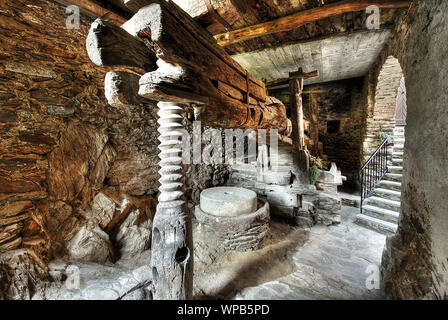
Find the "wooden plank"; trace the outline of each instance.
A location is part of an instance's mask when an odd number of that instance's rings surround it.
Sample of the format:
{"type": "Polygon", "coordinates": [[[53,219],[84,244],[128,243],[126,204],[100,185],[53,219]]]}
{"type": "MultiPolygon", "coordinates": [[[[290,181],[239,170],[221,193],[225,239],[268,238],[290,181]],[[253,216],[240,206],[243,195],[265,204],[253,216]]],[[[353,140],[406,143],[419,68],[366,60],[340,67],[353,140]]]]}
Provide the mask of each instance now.
{"type": "Polygon", "coordinates": [[[129,105],[144,104],[146,100],[167,101],[180,104],[196,103],[203,105],[203,114],[200,118],[204,125],[231,128],[258,128],[262,129],[277,128],[281,133],[287,130],[286,107],[279,101],[266,96],[266,89],[263,83],[251,81],[251,77],[243,68],[244,76],[240,72],[242,67],[238,64],[221,48],[217,44],[211,45],[215,40],[202,29],[199,33],[205,38],[198,41],[198,34],[193,32],[195,22],[184,17],[186,13],[157,3],[153,3],[142,8],[126,23],[121,28],[109,22],[99,19],[93,24],[87,40],[89,56],[98,65],[126,65],[146,68],[147,72],[141,77],[134,73],[110,72],[105,81],[106,96],[111,104],[117,107],[125,107],[129,105]],[[147,60],[151,61],[150,66],[143,65],[147,60]],[[156,53],[160,59],[154,63],[156,53]],[[175,12],[176,16],[172,14],[171,9],[175,12]],[[184,26],[191,23],[190,27],[184,26]],[[135,96],[137,91],[139,97],[135,96]]]}
{"type": "Polygon", "coordinates": [[[229,96],[238,100],[243,101],[244,97],[244,96],[241,91],[236,89],[231,86],[226,84],[226,83],[219,81],[218,82],[218,90],[229,96]]]}
{"type": "Polygon", "coordinates": [[[216,35],[215,38],[220,46],[225,46],[250,39],[275,33],[293,30],[298,28],[308,23],[334,16],[340,15],[345,13],[365,10],[369,5],[374,5],[382,9],[392,9],[408,7],[412,2],[408,0],[347,0],[300,12],[292,15],[267,22],[216,35]]]}

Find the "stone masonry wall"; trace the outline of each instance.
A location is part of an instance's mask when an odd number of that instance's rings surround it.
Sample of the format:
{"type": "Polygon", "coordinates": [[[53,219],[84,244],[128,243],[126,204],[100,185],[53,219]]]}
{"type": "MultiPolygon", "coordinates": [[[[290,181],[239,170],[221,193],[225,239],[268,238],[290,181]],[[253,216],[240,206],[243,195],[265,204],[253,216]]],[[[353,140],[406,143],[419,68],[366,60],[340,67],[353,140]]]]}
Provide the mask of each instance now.
{"type": "Polygon", "coordinates": [[[402,71],[399,63],[397,59],[393,57],[388,57],[384,63],[378,78],[375,96],[375,104],[373,112],[373,117],[376,119],[382,119],[393,120],[395,116],[396,102],[397,91],[400,85],[400,81],[402,76],[402,71]]]}
{"type": "Polygon", "coordinates": [[[318,115],[319,141],[323,143],[323,151],[327,158],[328,162],[335,162],[347,179],[346,185],[356,186],[362,146],[362,139],[364,111],[362,102],[363,92],[362,93],[363,81],[362,77],[348,80],[308,86],[304,90],[313,91],[321,91],[321,93],[314,94],[314,102],[311,98],[311,93],[304,96],[304,112],[306,120],[312,118],[311,103],[315,103],[319,107],[318,115]],[[334,126],[332,131],[331,125],[332,121],[334,126]]]}

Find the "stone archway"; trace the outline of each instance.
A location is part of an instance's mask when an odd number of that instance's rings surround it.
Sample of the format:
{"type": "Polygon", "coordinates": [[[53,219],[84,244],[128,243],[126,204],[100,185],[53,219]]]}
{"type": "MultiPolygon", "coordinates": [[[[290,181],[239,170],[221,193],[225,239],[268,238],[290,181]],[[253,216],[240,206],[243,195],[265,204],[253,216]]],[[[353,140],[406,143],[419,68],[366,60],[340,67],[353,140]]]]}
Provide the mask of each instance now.
{"type": "Polygon", "coordinates": [[[377,83],[375,90],[375,98],[374,103],[368,112],[367,121],[367,129],[363,147],[364,160],[367,160],[380,144],[381,142],[377,136],[381,132],[387,133],[389,136],[393,136],[395,125],[401,126],[405,125],[406,111],[406,93],[404,75],[399,61],[394,56],[389,56],[384,63],[378,76],[377,83]]]}

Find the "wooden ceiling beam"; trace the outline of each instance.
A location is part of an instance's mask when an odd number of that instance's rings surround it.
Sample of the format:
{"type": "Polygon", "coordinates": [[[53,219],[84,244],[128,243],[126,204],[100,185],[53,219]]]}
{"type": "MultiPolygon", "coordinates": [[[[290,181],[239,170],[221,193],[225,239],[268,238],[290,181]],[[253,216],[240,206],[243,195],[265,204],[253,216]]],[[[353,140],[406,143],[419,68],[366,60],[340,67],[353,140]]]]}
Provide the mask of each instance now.
{"type": "Polygon", "coordinates": [[[295,14],[267,22],[216,35],[215,38],[220,46],[227,46],[239,42],[279,32],[290,31],[295,29],[308,23],[349,12],[353,12],[365,10],[369,5],[374,5],[382,9],[394,9],[407,7],[411,4],[411,0],[347,0],[300,12],[295,14]]]}
{"type": "Polygon", "coordinates": [[[124,24],[128,19],[125,17],[117,13],[106,8],[91,0],[54,0],[63,5],[74,5],[80,8],[81,12],[82,12],[94,18],[100,17],[108,20],[118,25],[124,24]]]}

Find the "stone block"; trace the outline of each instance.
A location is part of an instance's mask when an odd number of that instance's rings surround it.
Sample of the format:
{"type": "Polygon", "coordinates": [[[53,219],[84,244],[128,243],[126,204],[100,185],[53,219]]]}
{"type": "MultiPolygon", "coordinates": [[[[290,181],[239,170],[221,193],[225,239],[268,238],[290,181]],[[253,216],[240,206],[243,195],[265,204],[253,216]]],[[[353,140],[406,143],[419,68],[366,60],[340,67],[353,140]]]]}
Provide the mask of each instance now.
{"type": "Polygon", "coordinates": [[[47,112],[48,114],[66,116],[72,115],[75,113],[75,109],[71,107],[60,106],[54,105],[48,105],[47,108],[47,112]]]}
{"type": "Polygon", "coordinates": [[[296,207],[298,206],[297,201],[297,194],[289,193],[282,193],[274,191],[271,191],[267,192],[267,198],[268,202],[272,205],[278,205],[288,207],[296,207]]]}
{"type": "Polygon", "coordinates": [[[295,224],[300,227],[309,228],[313,227],[314,223],[314,220],[310,217],[298,216],[296,217],[295,218],[295,224]]]}
{"type": "Polygon", "coordinates": [[[314,204],[318,209],[323,210],[330,212],[336,212],[341,210],[341,199],[339,195],[334,193],[323,192],[319,192],[321,193],[318,193],[314,202],[314,204]]]}
{"type": "Polygon", "coordinates": [[[108,234],[103,231],[96,225],[84,225],[67,244],[67,248],[70,258],[78,261],[103,263],[112,260],[112,246],[110,242],[108,234]]]}

